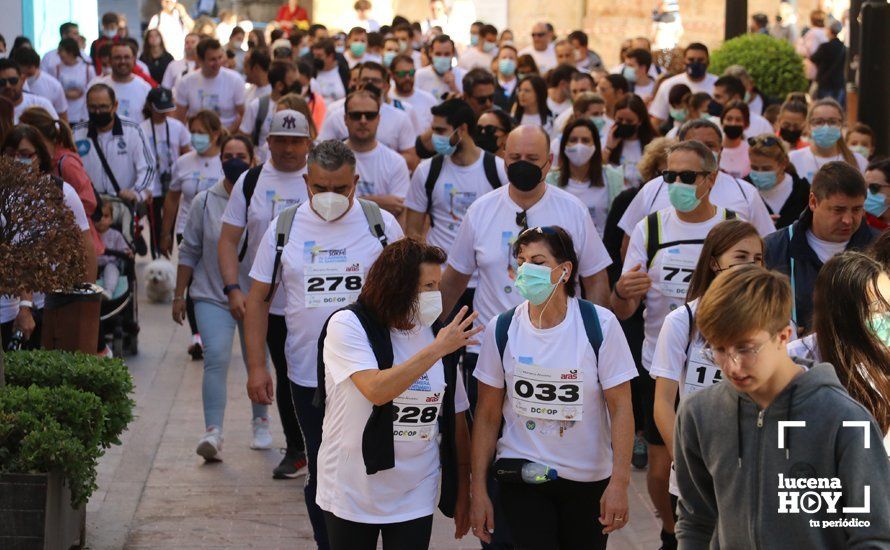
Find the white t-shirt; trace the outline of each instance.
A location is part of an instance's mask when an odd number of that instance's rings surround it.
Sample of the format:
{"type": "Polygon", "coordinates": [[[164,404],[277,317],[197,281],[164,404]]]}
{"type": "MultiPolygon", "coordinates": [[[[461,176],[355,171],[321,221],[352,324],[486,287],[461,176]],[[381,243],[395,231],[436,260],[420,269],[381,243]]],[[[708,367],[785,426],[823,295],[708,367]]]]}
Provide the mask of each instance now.
{"type": "MultiPolygon", "coordinates": [[[[326,399],[322,441],[318,456],[318,484],[316,501],[320,508],[349,521],[380,524],[407,521],[433,514],[439,493],[440,463],[435,406],[415,407],[421,413],[412,415],[410,402],[420,399],[426,405],[427,399],[436,400],[436,392],[443,396],[445,388],[444,368],[439,360],[396,400],[401,416],[410,422],[409,426],[421,426],[430,420],[426,439],[404,440],[394,436],[395,467],[370,475],[366,474],[362,450],[363,431],[373,406],[360,392],[350,377],[357,372],[379,368],[366,334],[357,317],[349,311],[334,314],[329,324],[324,350],[326,399]]],[[[430,329],[422,328],[407,332],[391,331],[394,365],[402,364],[435,340],[430,329]]],[[[459,374],[455,390],[455,412],[468,411],[469,403],[459,374]]]]}
{"type": "Polygon", "coordinates": [[[171,13],[162,10],[151,17],[148,25],[148,29],[157,29],[163,38],[164,44],[168,52],[172,55],[174,59],[181,59],[184,54],[184,42],[187,31],[179,11],[175,10],[171,13]]]}
{"type": "MultiPolygon", "coordinates": [[[[427,236],[427,243],[449,250],[454,242],[461,224],[470,206],[480,197],[491,191],[492,187],[485,175],[484,168],[484,154],[480,154],[479,159],[469,166],[457,166],[450,157],[444,157],[442,169],[433,189],[430,213],[432,220],[432,225],[427,236]]],[[[431,159],[426,159],[419,164],[413,173],[405,204],[407,208],[416,212],[425,213],[429,207],[425,186],[431,167],[431,159]]],[[[502,187],[508,185],[509,181],[506,174],[503,159],[494,157],[502,187]]]]}
{"type": "Polygon", "coordinates": [[[567,99],[561,103],[557,103],[549,97],[547,99],[547,105],[554,117],[557,117],[567,111],[572,111],[572,104],[571,100],[567,99]]]}
{"type": "Polygon", "coordinates": [[[52,104],[57,113],[66,113],[68,110],[68,103],[62,86],[56,78],[42,71],[35,77],[27,79],[27,87],[30,92],[36,94],[49,100],[52,104]]]}
{"type": "Polygon", "coordinates": [[[207,78],[199,71],[188,74],[179,82],[174,91],[175,104],[187,108],[187,116],[191,117],[202,109],[210,109],[218,114],[224,127],[230,127],[237,118],[236,107],[244,105],[244,80],[239,74],[223,67],[217,76],[212,78],[207,78]]]}
{"type": "Polygon", "coordinates": [[[174,91],[183,77],[196,69],[196,65],[195,61],[184,59],[173,60],[167,67],[162,80],[162,86],[172,91],[174,91]]]}
{"type": "MultiPolygon", "coordinates": [[[[443,94],[450,93],[451,89],[444,81],[442,77],[435,71],[432,65],[420,68],[416,71],[415,78],[415,89],[426,91],[433,96],[437,103],[441,103],[443,94]]],[[[452,67],[451,71],[454,73],[455,81],[455,85],[459,93],[463,93],[462,80],[465,73],[463,69],[459,67],[452,67]]]]}
{"type": "Polygon", "coordinates": [[[545,121],[542,122],[541,114],[532,114],[524,113],[520,121],[520,125],[535,126],[541,127],[546,133],[552,137],[554,134],[553,116],[551,115],[546,117],[545,121]]]}
{"type": "Polygon", "coordinates": [[[634,84],[633,89],[633,93],[641,98],[645,102],[649,101],[653,98],[655,87],[655,79],[650,79],[649,84],[645,85],[638,84],[634,84]]]}
{"type": "Polygon", "coordinates": [[[693,82],[685,72],[683,72],[667,79],[661,84],[652,102],[649,106],[649,113],[659,119],[664,120],[668,120],[670,113],[669,94],[671,89],[676,85],[681,84],[687,85],[690,89],[692,93],[704,92],[713,95],[714,85],[718,77],[709,73],[700,82],[693,82]]]}
{"type": "Polygon", "coordinates": [[[807,230],[806,235],[807,242],[810,247],[816,254],[820,261],[824,263],[836,255],[844,252],[849,241],[839,242],[826,241],[817,237],[811,230],[807,230]]]}
{"type": "Polygon", "coordinates": [[[219,155],[213,155],[208,157],[200,156],[196,151],[192,150],[178,158],[174,165],[173,176],[169,190],[181,192],[178,211],[176,220],[175,233],[180,234],[184,232],[192,201],[197,194],[211,187],[219,181],[224,178],[221,161],[219,155]]]}
{"type": "Polygon", "coordinates": [[[635,364],[619,322],[610,311],[596,305],[603,336],[598,359],[586,335],[577,299],[570,297],[565,320],[551,329],[537,329],[529,319],[527,300],[518,306],[508,331],[508,342],[501,360],[495,337],[496,316],[488,324],[474,376],[489,386],[506,390],[502,411],[504,422],[502,434],[497,443],[497,458],[522,458],[554,467],[559,477],[580,482],[598,481],[610,477],[612,469],[611,430],[608,410],[603,391],[617,386],[637,376],[635,364]],[[552,414],[536,412],[540,408],[547,408],[552,414]],[[555,386],[555,395],[547,394],[555,386]],[[538,403],[548,407],[535,407],[538,403]]]}
{"type": "Polygon", "coordinates": [[[753,137],[764,134],[774,134],[775,131],[772,125],[769,121],[759,114],[750,111],[750,120],[749,127],[745,129],[743,134],[745,138],[753,137]]]}
{"type": "Polygon", "coordinates": [[[253,100],[262,97],[262,96],[271,94],[272,90],[271,83],[263,86],[257,86],[253,84],[245,84],[245,105],[249,105],[253,100]]]}
{"type": "Polygon", "coordinates": [[[76,99],[67,99],[68,108],[67,111],[68,119],[70,124],[87,120],[88,116],[86,105],[86,92],[90,80],[95,76],[91,66],[79,58],[74,65],[69,66],[60,62],[54,65],[53,74],[60,84],[64,95],[64,90],[75,89],[81,90],[85,93],[76,99]]]}
{"type": "Polygon", "coordinates": [[[394,195],[404,199],[408,192],[409,184],[409,173],[406,161],[401,155],[378,141],[375,148],[367,152],[354,152],[356,160],[356,173],[360,176],[356,189],[356,196],[361,197],[376,195],[394,195]]]}
{"type": "MultiPolygon", "coordinates": [[[[370,231],[367,220],[360,205],[354,200],[353,205],[344,217],[334,222],[326,222],[313,211],[308,202],[300,205],[294,219],[289,240],[282,253],[280,270],[276,283],[280,283],[278,294],[283,294],[288,332],[285,348],[288,364],[288,378],[302,387],[317,387],[317,341],[326,320],[336,310],[355,301],[361,289],[368,271],[383,249],[382,245],[370,231]]],[[[276,228],[274,222],[269,225],[259,245],[249,276],[254,280],[271,284],[276,248],[276,228]]],[[[394,216],[381,210],[388,240],[393,242],[404,236],[394,216]]]]}
{"type": "MultiPolygon", "coordinates": [[[[765,236],[775,231],[775,226],[764,203],[753,186],[747,182],[733,178],[727,174],[719,172],[709,198],[713,204],[736,212],[740,218],[754,225],[760,235],[765,236]]],[[[637,224],[651,213],[671,206],[668,195],[668,188],[660,175],[643,186],[626,210],[618,225],[627,235],[631,234],[637,224]]]]}
{"type": "Polygon", "coordinates": [[[152,197],[159,197],[163,195],[163,191],[159,175],[164,172],[170,173],[172,182],[173,170],[173,164],[180,155],[181,148],[190,146],[190,133],[187,127],[177,119],[170,117],[166,117],[166,124],[155,124],[153,132],[151,119],[147,119],[140,124],[143,134],[148,142],[153,156],[158,161],[155,166],[154,179],[152,186],[152,197]],[[167,133],[168,129],[170,144],[167,143],[167,133]]]}
{"type": "Polygon", "coordinates": [[[649,373],[653,378],[660,377],[679,382],[679,393],[681,400],[694,392],[722,381],[722,372],[719,367],[708,361],[701,354],[706,343],[695,328],[690,332],[690,314],[694,323],[699,299],[688,302],[689,312],[684,306],[677,307],[666,316],[658,338],[649,373]]]}
{"type": "MultiPolygon", "coordinates": [[[[266,162],[269,152],[268,153],[267,139],[270,129],[272,119],[277,109],[276,104],[270,98],[268,109],[260,127],[258,144],[256,146],[256,151],[259,162],[266,162]]],[[[260,98],[257,97],[247,102],[244,115],[239,126],[239,131],[251,137],[255,129],[257,114],[258,116],[260,98]]]]}
{"type": "MultiPolygon", "coordinates": [[[[648,224],[646,219],[637,224],[631,235],[622,273],[626,273],[639,264],[639,272],[647,273],[653,283],[645,296],[644,327],[645,336],[642,352],[642,364],[648,371],[652,362],[657,339],[665,318],[669,313],[683,305],[691,278],[697,264],[703,244],[681,244],[658,250],[652,259],[647,257],[648,224]]],[[[691,223],[680,220],[674,208],[667,208],[659,211],[661,223],[660,243],[695,240],[703,242],[711,228],[726,219],[726,210],[718,207],[715,215],[705,222],[691,223]]]]}
{"type": "Polygon", "coordinates": [[[554,43],[550,43],[544,51],[537,51],[532,44],[519,51],[519,55],[523,55],[527,54],[532,56],[538,68],[540,74],[543,76],[550,70],[556,67],[558,64],[556,56],[554,43]]]}
{"type": "Polygon", "coordinates": [[[413,106],[415,115],[417,130],[421,134],[431,127],[433,116],[431,112],[431,108],[439,103],[430,93],[415,88],[411,96],[407,97],[396,94],[391,94],[393,99],[413,106]]]}
{"type": "Polygon", "coordinates": [[[821,355],[819,351],[817,337],[816,333],[812,333],[802,338],[792,341],[787,346],[787,352],[789,356],[795,357],[799,357],[812,360],[816,362],[822,362],[821,355]]]}
{"type": "Polygon", "coordinates": [[[24,111],[30,107],[40,107],[48,111],[54,119],[58,119],[58,115],[50,101],[43,97],[32,93],[24,92],[22,95],[22,100],[20,104],[14,107],[14,124],[19,124],[19,118],[24,111]]]}
{"type": "Polygon", "coordinates": [[[750,161],[748,152],[749,146],[746,140],[742,139],[739,145],[733,148],[725,147],[722,149],[719,168],[734,178],[743,178],[750,173],[750,161]]]}
{"type": "Polygon", "coordinates": [[[458,62],[459,67],[466,71],[472,70],[474,68],[481,68],[491,72],[491,64],[494,57],[494,52],[488,53],[481,51],[476,47],[471,47],[466,49],[460,54],[458,62]]]}
{"type": "Polygon", "coordinates": [[[327,71],[319,71],[316,76],[315,80],[317,84],[318,93],[322,95],[326,103],[345,97],[346,91],[341,78],[338,67],[335,67],[327,71]]]}
{"type": "MultiPolygon", "coordinates": [[[[523,299],[514,287],[517,263],[512,253],[512,246],[522,229],[516,222],[517,213],[524,211],[510,199],[508,191],[510,186],[506,185],[490,192],[477,199],[468,209],[449,253],[448,264],[461,274],[470,275],[478,270],[479,280],[474,299],[474,309],[483,320],[521,304],[523,299]]],[[[559,225],[572,237],[579,260],[578,274],[582,277],[589,277],[609,267],[611,260],[594,226],[587,209],[578,199],[565,191],[548,185],[542,198],[526,212],[527,227],[559,225]]]]}
{"type": "Polygon", "coordinates": [[[638,186],[643,182],[637,166],[642,157],[642,150],[641,143],[638,139],[632,140],[624,139],[622,142],[620,161],[620,165],[623,169],[624,173],[625,186],[632,187],[638,186]]]}
{"type": "MultiPolygon", "coordinates": [[[[414,147],[416,136],[414,126],[409,116],[405,111],[398,109],[387,103],[383,103],[380,107],[378,128],[376,137],[379,142],[398,152],[404,151],[414,147]]],[[[329,106],[323,123],[318,136],[318,142],[331,139],[342,140],[348,138],[348,131],[346,127],[344,114],[345,104],[340,103],[336,105],[329,106]]]]}
{"type": "MultiPolygon", "coordinates": [[[[832,161],[844,161],[843,155],[839,154],[832,157],[823,157],[815,155],[814,151],[809,147],[799,149],[789,152],[789,160],[794,166],[799,176],[812,183],[814,174],[824,165],[832,161]]],[[[854,152],[853,154],[856,160],[858,168],[863,175],[869,162],[859,154],[854,152]]]]}
{"type": "MultiPolygon", "coordinates": [[[[608,188],[604,185],[598,186],[591,186],[589,180],[584,182],[569,178],[567,186],[563,189],[575,196],[586,206],[600,237],[603,236],[607,218],[610,208],[608,188]]],[[[602,180],[605,182],[605,173],[602,180]]]]}
{"type": "Polygon", "coordinates": [[[144,120],[143,111],[147,97],[151,87],[147,82],[140,78],[133,75],[129,82],[117,82],[109,75],[96,78],[90,84],[91,87],[97,83],[103,83],[109,86],[114,90],[118,104],[117,114],[119,117],[140,123],[144,120]]]}
{"type": "MultiPolygon", "coordinates": [[[[307,186],[303,177],[307,170],[305,166],[301,169],[294,172],[282,172],[276,169],[271,161],[264,164],[248,207],[244,198],[243,184],[247,171],[239,177],[231,193],[222,221],[235,227],[246,228],[247,233],[247,247],[245,256],[240,265],[239,281],[245,293],[250,284],[249,272],[262,239],[272,221],[283,209],[296,204],[300,204],[308,200],[307,186]]],[[[285,294],[279,289],[273,298],[270,313],[277,315],[285,315],[285,294]]]]}
{"type": "Polygon", "coordinates": [[[784,206],[793,191],[793,179],[791,175],[786,173],[781,181],[777,185],[770,189],[766,190],[758,190],[761,196],[773,213],[778,214],[784,206]]]}

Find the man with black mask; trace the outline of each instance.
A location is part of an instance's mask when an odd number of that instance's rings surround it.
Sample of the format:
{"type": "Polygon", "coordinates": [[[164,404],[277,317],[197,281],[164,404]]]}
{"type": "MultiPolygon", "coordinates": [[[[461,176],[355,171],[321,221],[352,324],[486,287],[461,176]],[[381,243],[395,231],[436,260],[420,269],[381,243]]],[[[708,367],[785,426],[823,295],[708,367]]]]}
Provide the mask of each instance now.
{"type": "Polygon", "coordinates": [[[669,78],[661,84],[652,102],[649,106],[649,111],[653,124],[657,129],[670,117],[670,110],[669,95],[671,88],[678,84],[684,84],[688,86],[692,93],[704,92],[714,96],[714,87],[717,77],[707,72],[709,64],[709,49],[702,43],[691,43],[684,51],[684,59],[686,68],[685,72],[669,78]]]}
{"type": "Polygon", "coordinates": [[[343,99],[346,95],[349,84],[349,67],[345,60],[341,63],[336,51],[334,41],[329,38],[325,38],[312,45],[311,52],[316,73],[316,79],[320,92],[326,103],[330,103],[339,99],[343,99]]]}

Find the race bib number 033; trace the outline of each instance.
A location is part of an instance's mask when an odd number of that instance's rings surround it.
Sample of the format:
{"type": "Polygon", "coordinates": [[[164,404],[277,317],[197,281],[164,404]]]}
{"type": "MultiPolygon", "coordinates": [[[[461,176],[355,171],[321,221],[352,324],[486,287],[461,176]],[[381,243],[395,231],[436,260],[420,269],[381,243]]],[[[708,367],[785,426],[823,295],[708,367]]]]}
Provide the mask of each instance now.
{"type": "Polygon", "coordinates": [[[514,412],[522,416],[559,421],[582,421],[583,403],[583,371],[579,369],[555,369],[525,364],[517,364],[514,369],[514,378],[511,390],[514,412]]]}
{"type": "Polygon", "coordinates": [[[394,416],[393,421],[393,435],[395,441],[428,441],[435,437],[437,430],[437,421],[443,396],[443,392],[408,390],[393,401],[394,416]]]}
{"type": "Polygon", "coordinates": [[[304,265],[305,306],[309,308],[326,307],[339,307],[347,305],[356,300],[362,287],[364,274],[360,263],[354,262],[347,262],[343,263],[319,264],[304,265]]]}

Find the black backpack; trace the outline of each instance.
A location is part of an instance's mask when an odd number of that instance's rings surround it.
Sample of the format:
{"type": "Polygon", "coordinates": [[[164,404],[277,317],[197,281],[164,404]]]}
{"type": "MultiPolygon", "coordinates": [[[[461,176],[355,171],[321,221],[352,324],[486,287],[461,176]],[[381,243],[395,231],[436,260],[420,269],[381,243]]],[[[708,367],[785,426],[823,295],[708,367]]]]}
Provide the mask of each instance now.
{"type": "MultiPolygon", "coordinates": [[[[255,191],[261,171],[264,165],[260,164],[248,170],[244,178],[242,190],[246,205],[245,208],[245,217],[248,212],[252,197],[255,191]]],[[[247,251],[248,241],[248,234],[245,228],[245,235],[241,250],[238,256],[239,262],[243,261],[247,251]]]]}

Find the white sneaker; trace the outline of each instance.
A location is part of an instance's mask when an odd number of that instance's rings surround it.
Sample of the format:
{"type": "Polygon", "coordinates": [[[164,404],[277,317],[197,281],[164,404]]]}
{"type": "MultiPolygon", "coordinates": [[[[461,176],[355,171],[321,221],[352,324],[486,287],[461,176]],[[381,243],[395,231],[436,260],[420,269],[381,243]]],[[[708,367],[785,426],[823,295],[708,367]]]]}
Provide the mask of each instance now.
{"type": "Polygon", "coordinates": [[[252,423],[253,433],[253,437],[250,446],[251,449],[258,450],[263,450],[271,448],[273,443],[273,440],[270,429],[270,420],[266,417],[258,417],[253,419],[252,423]]]}
{"type": "Polygon", "coordinates": [[[202,437],[196,449],[196,453],[204,458],[208,462],[216,462],[222,460],[221,453],[223,439],[220,430],[216,427],[210,427],[202,437]]]}

